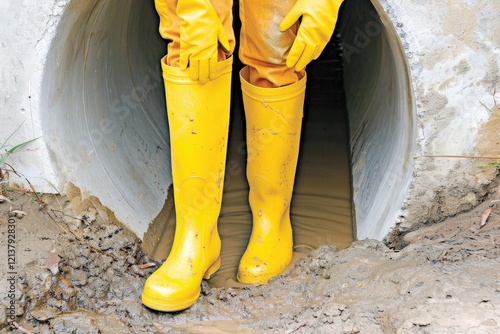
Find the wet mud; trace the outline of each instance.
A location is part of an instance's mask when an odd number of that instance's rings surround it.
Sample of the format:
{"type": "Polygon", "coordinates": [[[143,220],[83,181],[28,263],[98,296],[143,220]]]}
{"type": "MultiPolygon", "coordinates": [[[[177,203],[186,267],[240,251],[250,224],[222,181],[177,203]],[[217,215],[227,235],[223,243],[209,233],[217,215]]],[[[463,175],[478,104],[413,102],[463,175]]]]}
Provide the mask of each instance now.
{"type": "MultiPolygon", "coordinates": [[[[174,313],[162,313],[153,311],[141,305],[140,298],[143,282],[156,267],[141,269],[143,264],[152,262],[142,251],[140,241],[121,227],[109,222],[99,207],[88,201],[76,204],[61,198],[43,196],[48,208],[63,211],[51,211],[64,228],[80,236],[83,241],[57,227],[29,194],[9,193],[12,203],[0,203],[1,235],[0,245],[3,253],[6,248],[6,226],[9,213],[17,209],[27,213],[23,218],[15,217],[18,261],[16,265],[16,323],[33,333],[497,333],[500,329],[500,208],[498,188],[492,188],[484,202],[471,211],[401,236],[405,248],[398,250],[390,249],[383,242],[372,240],[355,241],[342,251],[333,246],[321,246],[297,262],[289,272],[261,286],[212,287],[205,280],[199,301],[190,310],[174,313]],[[481,228],[481,216],[491,208],[485,224],[481,228]],[[89,245],[102,250],[105,254],[93,250],[89,245]]],[[[8,332],[9,298],[2,288],[0,313],[1,331],[8,332]]],[[[2,267],[7,266],[2,255],[2,267]]],[[[7,279],[3,271],[2,282],[7,279]]]]}

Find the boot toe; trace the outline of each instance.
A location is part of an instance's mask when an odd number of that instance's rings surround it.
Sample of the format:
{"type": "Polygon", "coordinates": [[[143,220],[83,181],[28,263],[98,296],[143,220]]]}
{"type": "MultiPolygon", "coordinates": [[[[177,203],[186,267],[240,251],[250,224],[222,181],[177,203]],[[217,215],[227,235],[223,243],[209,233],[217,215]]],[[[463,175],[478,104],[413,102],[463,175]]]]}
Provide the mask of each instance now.
{"type": "Polygon", "coordinates": [[[268,268],[267,263],[260,261],[260,259],[254,257],[253,259],[245,261],[245,259],[241,259],[238,271],[237,278],[239,282],[246,283],[257,283],[262,284],[266,283],[269,279],[268,274],[268,268]]]}
{"type": "Polygon", "coordinates": [[[290,230],[286,235],[285,233],[281,240],[273,240],[268,237],[262,242],[251,238],[248,246],[239,263],[237,278],[239,282],[251,284],[252,283],[265,284],[270,279],[278,275],[290,264],[293,253],[293,243],[290,230]]]}
{"type": "Polygon", "coordinates": [[[188,308],[196,302],[200,294],[200,282],[196,282],[196,285],[189,281],[170,278],[168,279],[152,275],[148,279],[145,284],[142,295],[142,301],[145,306],[158,311],[171,312],[180,311],[188,308]]]}
{"type": "Polygon", "coordinates": [[[271,278],[276,276],[280,274],[286,267],[290,261],[279,261],[276,259],[271,259],[265,260],[257,257],[247,258],[243,257],[240,263],[238,270],[237,278],[239,282],[244,283],[250,284],[254,283],[263,284],[267,283],[271,278]]]}

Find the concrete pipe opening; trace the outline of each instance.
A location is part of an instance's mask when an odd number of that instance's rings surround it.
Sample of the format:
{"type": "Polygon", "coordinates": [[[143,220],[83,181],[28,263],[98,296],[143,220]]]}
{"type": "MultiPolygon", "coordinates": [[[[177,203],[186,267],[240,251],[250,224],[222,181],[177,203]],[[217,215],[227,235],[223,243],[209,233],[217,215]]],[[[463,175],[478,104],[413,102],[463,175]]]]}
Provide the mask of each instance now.
{"type": "MultiPolygon", "coordinates": [[[[171,183],[169,144],[163,85],[159,62],[166,49],[166,44],[157,33],[158,20],[152,1],[112,0],[74,0],[69,3],[61,20],[45,67],[42,108],[43,131],[55,168],[59,173],[62,183],[74,183],[85,194],[94,195],[115,214],[116,218],[144,240],[144,247],[155,257],[164,257],[168,251],[175,219],[167,189],[171,183]]],[[[301,149],[292,209],[295,242],[298,251],[328,244],[345,247],[355,238],[384,238],[395,221],[406,194],[412,171],[410,160],[413,153],[416,127],[409,73],[403,49],[390,21],[377,1],[361,0],[346,0],[342,7],[337,28],[340,33],[317,62],[310,66],[301,149]]],[[[222,238],[233,242],[235,248],[223,245],[222,256],[226,258],[228,275],[235,270],[251,230],[251,218],[247,198],[248,188],[245,177],[245,125],[237,74],[239,67],[236,63],[234,68],[230,134],[223,206],[219,223],[222,238]]]]}

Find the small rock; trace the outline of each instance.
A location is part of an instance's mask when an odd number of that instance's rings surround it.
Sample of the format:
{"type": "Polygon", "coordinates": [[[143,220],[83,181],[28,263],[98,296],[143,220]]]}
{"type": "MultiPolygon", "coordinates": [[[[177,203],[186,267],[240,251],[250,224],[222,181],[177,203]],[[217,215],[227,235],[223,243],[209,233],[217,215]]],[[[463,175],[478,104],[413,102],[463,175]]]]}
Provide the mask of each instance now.
{"type": "Polygon", "coordinates": [[[59,272],[59,268],[58,266],[61,259],[57,254],[52,254],[46,259],[45,260],[45,267],[50,270],[53,275],[55,275],[59,272]]]}

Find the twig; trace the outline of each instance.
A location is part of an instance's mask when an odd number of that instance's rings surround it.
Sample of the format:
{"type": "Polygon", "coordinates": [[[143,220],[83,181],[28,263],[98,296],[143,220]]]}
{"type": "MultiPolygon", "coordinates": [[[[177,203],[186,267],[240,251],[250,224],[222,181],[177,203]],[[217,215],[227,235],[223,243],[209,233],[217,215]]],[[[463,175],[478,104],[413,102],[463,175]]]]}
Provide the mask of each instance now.
{"type": "Polygon", "coordinates": [[[307,324],[306,323],[305,321],[301,323],[300,323],[296,326],[295,327],[290,329],[285,332],[285,334],[290,334],[294,332],[307,324]]]}
{"type": "Polygon", "coordinates": [[[496,108],[500,108],[497,104],[496,97],[496,86],[493,91],[493,98],[494,104],[496,108]]]}
{"type": "Polygon", "coordinates": [[[55,224],[63,231],[71,235],[81,242],[89,247],[95,251],[104,255],[109,256],[115,260],[118,260],[113,254],[105,252],[98,248],[88,243],[82,238],[77,235],[73,232],[68,230],[55,220],[53,216],[49,213],[40,197],[31,183],[26,177],[18,172],[9,164],[5,163],[5,165],[9,166],[12,172],[16,174],[18,177],[23,178],[27,182],[36,198],[39,204],[42,209],[55,224]]]}
{"type": "Polygon", "coordinates": [[[420,156],[415,156],[414,159],[425,157],[430,158],[456,158],[475,159],[500,159],[500,156],[483,156],[463,155],[418,155],[420,156]]]}
{"type": "Polygon", "coordinates": [[[51,209],[52,212],[58,212],[63,213],[61,214],[65,217],[67,217],[80,221],[83,219],[75,217],[68,215],[61,210],[51,209]]]}
{"type": "Polygon", "coordinates": [[[20,331],[27,334],[34,334],[34,333],[25,328],[21,326],[15,322],[12,322],[11,324],[11,328],[12,327],[19,330],[20,331]]]}
{"type": "Polygon", "coordinates": [[[40,148],[34,148],[36,149],[31,149],[17,150],[14,152],[10,152],[6,151],[5,153],[0,153],[0,156],[7,156],[11,155],[15,153],[31,152],[37,151],[40,148]]]}
{"type": "Polygon", "coordinates": [[[490,113],[493,113],[493,111],[489,108],[482,102],[479,103],[490,113]]]}

